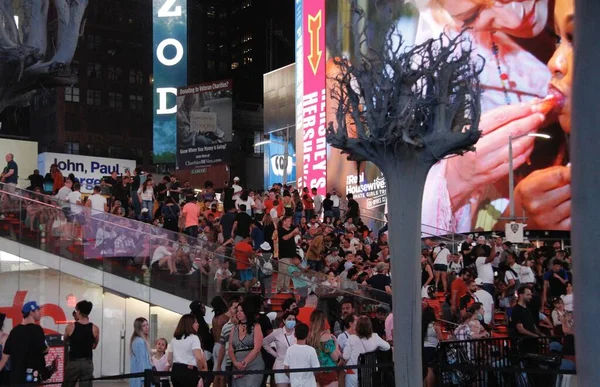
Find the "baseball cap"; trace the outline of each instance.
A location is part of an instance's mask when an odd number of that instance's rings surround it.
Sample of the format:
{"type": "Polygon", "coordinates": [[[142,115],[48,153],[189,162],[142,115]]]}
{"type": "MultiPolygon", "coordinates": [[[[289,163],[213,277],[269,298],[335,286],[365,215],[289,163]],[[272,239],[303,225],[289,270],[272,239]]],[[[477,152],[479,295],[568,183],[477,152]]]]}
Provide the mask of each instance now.
{"type": "Polygon", "coordinates": [[[236,176],[237,177],[234,177],[233,181],[235,182],[236,181],[240,181],[240,178],[236,176]]]}
{"type": "Polygon", "coordinates": [[[473,237],[473,234],[469,234],[468,237],[472,239],[473,239],[474,235],[473,237]]]}
{"type": "Polygon", "coordinates": [[[483,280],[480,278],[476,278],[474,281],[477,286],[480,286],[484,284],[483,280]]]}
{"type": "Polygon", "coordinates": [[[485,241],[485,236],[480,236],[476,239],[479,241],[485,241]]]}
{"type": "Polygon", "coordinates": [[[32,312],[33,311],[40,310],[41,308],[37,303],[36,301],[31,301],[26,303],[25,303],[22,308],[22,312],[23,314],[32,312]]]}

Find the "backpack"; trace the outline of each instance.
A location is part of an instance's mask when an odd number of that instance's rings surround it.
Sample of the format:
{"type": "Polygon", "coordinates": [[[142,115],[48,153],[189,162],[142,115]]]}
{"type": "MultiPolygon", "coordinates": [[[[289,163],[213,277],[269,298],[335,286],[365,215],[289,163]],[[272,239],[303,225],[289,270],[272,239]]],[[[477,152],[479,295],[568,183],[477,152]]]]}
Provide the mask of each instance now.
{"type": "Polygon", "coordinates": [[[264,262],[260,267],[261,270],[265,277],[266,276],[271,276],[273,273],[273,269],[274,271],[273,265],[271,261],[271,255],[272,254],[268,253],[263,255],[263,258],[264,262]]]}

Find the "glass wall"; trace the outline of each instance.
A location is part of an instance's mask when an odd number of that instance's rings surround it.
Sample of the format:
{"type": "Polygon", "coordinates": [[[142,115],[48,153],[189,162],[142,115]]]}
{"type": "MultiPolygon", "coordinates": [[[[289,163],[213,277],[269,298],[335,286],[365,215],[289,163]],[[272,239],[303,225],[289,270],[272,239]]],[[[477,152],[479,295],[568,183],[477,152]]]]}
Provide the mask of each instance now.
{"type": "Polygon", "coordinates": [[[181,315],[136,299],[111,292],[96,284],[29,261],[0,250],[0,312],[7,315],[3,330],[8,333],[13,327],[21,322],[21,309],[23,304],[29,301],[36,301],[43,306],[41,325],[47,335],[57,334],[62,335],[67,324],[73,320],[73,313],[76,303],[82,300],[91,301],[94,306],[89,319],[100,328],[101,341],[94,353],[95,376],[120,374],[129,372],[129,360],[130,356],[129,343],[133,330],[133,321],[140,316],[149,320],[151,324],[151,341],[158,337],[171,338],[177,322],[181,315]]]}

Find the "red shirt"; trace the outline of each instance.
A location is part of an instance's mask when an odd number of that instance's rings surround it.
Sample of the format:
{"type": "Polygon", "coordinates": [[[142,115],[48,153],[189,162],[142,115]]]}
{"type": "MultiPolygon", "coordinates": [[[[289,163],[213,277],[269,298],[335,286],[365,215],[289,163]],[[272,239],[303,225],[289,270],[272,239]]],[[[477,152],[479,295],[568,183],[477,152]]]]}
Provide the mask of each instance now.
{"type": "Polygon", "coordinates": [[[250,268],[250,257],[252,257],[254,252],[252,247],[248,242],[242,241],[236,244],[234,248],[233,256],[237,261],[237,270],[245,270],[250,268]]]}
{"type": "Polygon", "coordinates": [[[269,199],[265,199],[263,203],[265,207],[267,214],[273,208],[274,204],[274,200],[269,199]]]}
{"type": "Polygon", "coordinates": [[[467,294],[468,290],[468,288],[465,282],[460,278],[456,278],[452,283],[451,288],[451,292],[457,291],[457,307],[459,306],[458,304],[463,296],[467,294]]]}
{"type": "MultiPolygon", "coordinates": [[[[310,317],[312,313],[316,308],[307,306],[298,309],[298,314],[296,317],[297,320],[300,321],[306,325],[310,328],[310,317]]],[[[325,328],[330,330],[330,326],[327,320],[325,322],[325,328]]]]}

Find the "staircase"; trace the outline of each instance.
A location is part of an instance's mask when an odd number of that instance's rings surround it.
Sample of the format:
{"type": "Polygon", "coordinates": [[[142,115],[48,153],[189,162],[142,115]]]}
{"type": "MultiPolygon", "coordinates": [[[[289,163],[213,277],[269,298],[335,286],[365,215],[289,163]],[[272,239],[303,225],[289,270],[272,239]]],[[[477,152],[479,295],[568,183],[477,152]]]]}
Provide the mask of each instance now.
{"type": "MultiPolygon", "coordinates": [[[[218,292],[213,278],[217,261],[229,260],[232,267],[238,263],[224,248],[218,245],[195,239],[138,221],[107,214],[89,214],[89,208],[81,208],[81,215],[75,218],[70,215],[69,207],[53,198],[26,190],[8,191],[0,184],[0,196],[4,196],[3,215],[0,219],[0,246],[17,245],[14,249],[18,257],[26,245],[31,256],[21,257],[47,266],[56,259],[80,267],[81,271],[68,273],[84,279],[90,269],[112,280],[101,279],[101,285],[133,297],[143,298],[140,294],[160,293],[177,297],[177,304],[182,305],[190,300],[198,300],[210,306],[210,300],[217,295],[231,296],[237,292],[218,292]],[[167,248],[177,262],[178,272],[171,276],[168,271],[151,268],[151,260],[155,251],[160,248],[167,248]],[[194,261],[193,270],[183,270],[187,257],[194,261]]],[[[328,288],[319,279],[309,282],[318,294],[329,297],[352,296],[364,305],[376,306],[383,296],[371,288],[362,288],[356,293],[328,288]]],[[[274,311],[280,310],[283,302],[294,294],[276,293],[277,276],[284,275],[290,277],[287,273],[273,272],[271,306],[274,311]]],[[[242,294],[260,293],[260,287],[255,287],[242,294]]],[[[158,305],[176,311],[172,305],[158,305]]],[[[58,265],[56,269],[61,270],[62,266],[58,265]]]]}

